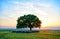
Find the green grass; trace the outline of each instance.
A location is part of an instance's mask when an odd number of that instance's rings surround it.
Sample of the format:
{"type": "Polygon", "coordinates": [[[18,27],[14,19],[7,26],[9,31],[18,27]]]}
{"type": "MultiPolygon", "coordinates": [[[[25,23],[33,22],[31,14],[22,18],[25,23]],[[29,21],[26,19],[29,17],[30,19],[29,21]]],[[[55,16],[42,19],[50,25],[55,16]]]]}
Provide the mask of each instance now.
{"type": "Polygon", "coordinates": [[[13,33],[10,31],[0,31],[0,39],[60,39],[60,31],[59,31],[55,30],[57,31],[53,30],[55,31],[49,30],[50,31],[45,30],[47,31],[43,30],[45,31],[41,30],[40,32],[32,33],[13,33]]]}

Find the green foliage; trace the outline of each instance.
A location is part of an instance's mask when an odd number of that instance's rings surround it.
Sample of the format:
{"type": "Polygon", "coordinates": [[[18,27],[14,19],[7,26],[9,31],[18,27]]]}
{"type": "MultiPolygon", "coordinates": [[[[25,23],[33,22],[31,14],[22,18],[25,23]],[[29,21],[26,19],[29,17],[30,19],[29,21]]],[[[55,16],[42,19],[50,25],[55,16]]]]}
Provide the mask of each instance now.
{"type": "Polygon", "coordinates": [[[39,27],[41,26],[41,22],[37,16],[31,14],[27,14],[29,15],[20,16],[17,21],[17,26],[15,27],[19,28],[30,27],[28,28],[39,27]]]}

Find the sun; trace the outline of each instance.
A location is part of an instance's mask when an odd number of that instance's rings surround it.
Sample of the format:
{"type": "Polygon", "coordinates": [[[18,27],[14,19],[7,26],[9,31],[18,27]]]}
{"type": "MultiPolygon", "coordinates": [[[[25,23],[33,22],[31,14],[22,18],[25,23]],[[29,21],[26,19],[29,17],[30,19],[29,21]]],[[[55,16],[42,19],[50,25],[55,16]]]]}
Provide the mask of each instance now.
{"type": "Polygon", "coordinates": [[[46,27],[46,25],[45,24],[41,24],[41,27],[46,27]]]}
{"type": "Polygon", "coordinates": [[[43,16],[44,17],[40,18],[42,22],[41,27],[47,27],[47,18],[43,16]]]}

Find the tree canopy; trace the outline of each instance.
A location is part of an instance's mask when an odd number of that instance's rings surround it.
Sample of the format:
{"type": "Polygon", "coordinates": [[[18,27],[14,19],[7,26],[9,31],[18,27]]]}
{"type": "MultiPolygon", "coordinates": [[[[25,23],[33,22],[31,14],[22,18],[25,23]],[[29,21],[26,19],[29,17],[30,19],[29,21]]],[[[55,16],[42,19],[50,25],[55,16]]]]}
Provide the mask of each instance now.
{"type": "Polygon", "coordinates": [[[18,17],[17,22],[17,26],[15,27],[20,28],[25,28],[29,27],[30,29],[30,30],[34,27],[39,27],[40,29],[41,25],[41,20],[38,20],[40,19],[36,16],[31,14],[27,14],[29,15],[26,15],[18,17]]]}

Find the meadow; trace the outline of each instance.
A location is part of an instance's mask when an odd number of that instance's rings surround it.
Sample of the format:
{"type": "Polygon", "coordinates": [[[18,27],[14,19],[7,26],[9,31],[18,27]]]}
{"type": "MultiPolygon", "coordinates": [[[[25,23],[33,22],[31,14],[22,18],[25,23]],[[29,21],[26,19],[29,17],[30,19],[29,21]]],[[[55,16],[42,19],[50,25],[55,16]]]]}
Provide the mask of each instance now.
{"type": "Polygon", "coordinates": [[[60,31],[58,30],[41,30],[40,32],[30,33],[14,33],[13,31],[13,33],[10,31],[0,31],[0,39],[60,39],[60,31]]]}

